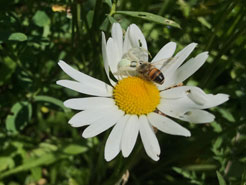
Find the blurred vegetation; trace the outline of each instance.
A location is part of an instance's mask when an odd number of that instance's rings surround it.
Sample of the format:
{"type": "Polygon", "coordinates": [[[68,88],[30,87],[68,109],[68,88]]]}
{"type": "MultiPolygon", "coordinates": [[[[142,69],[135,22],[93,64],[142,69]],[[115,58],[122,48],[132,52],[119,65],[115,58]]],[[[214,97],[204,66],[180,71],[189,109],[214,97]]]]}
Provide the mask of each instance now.
{"type": "Polygon", "coordinates": [[[120,0],[116,2],[109,0],[55,0],[51,1],[23,0],[0,0],[0,7],[0,181],[0,185],[43,185],[48,184],[55,185],[120,184],[125,183],[129,169],[129,176],[127,184],[142,185],[152,185],[156,184],[179,185],[195,184],[200,185],[246,185],[246,98],[245,94],[246,84],[246,4],[244,0],[176,0],[146,0],[140,1],[120,0]],[[132,155],[125,160],[120,154],[116,159],[109,163],[104,160],[103,153],[105,142],[109,132],[104,133],[97,137],[86,140],[81,137],[82,129],[71,128],[67,122],[74,112],[65,108],[62,101],[72,97],[80,97],[84,95],[60,87],[55,84],[56,80],[67,77],[58,66],[57,62],[62,59],[83,72],[99,79],[107,81],[102,64],[101,43],[101,31],[105,31],[109,37],[112,23],[118,21],[125,30],[130,23],[135,23],[140,26],[147,40],[150,51],[153,57],[163,45],[171,40],[177,42],[179,50],[186,45],[196,41],[198,45],[192,56],[204,51],[209,51],[210,56],[207,62],[193,77],[189,79],[188,84],[198,85],[208,92],[215,93],[226,93],[230,95],[230,100],[226,103],[211,110],[216,116],[216,121],[210,124],[197,125],[185,123],[182,124],[191,130],[192,137],[186,138],[157,133],[162,150],[160,161],[155,162],[148,158],[144,152],[139,141],[132,155]]]}

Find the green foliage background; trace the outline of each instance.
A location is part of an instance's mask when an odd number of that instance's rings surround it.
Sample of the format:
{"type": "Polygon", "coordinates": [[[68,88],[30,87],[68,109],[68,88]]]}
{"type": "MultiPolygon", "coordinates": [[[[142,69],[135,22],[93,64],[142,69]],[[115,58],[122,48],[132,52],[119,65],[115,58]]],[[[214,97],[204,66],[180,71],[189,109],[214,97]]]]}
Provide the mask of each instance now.
{"type": "Polygon", "coordinates": [[[39,185],[48,184],[55,185],[120,184],[124,183],[122,176],[128,169],[130,174],[127,184],[152,185],[156,184],[177,185],[197,184],[202,185],[214,185],[219,184],[246,185],[246,98],[245,94],[246,82],[246,4],[244,0],[176,0],[146,0],[140,1],[120,0],[116,2],[109,0],[55,0],[51,1],[23,0],[0,0],[0,7],[0,181],[0,185],[39,185]],[[160,161],[154,162],[146,156],[139,140],[132,155],[125,160],[121,155],[109,163],[104,160],[103,155],[104,146],[109,131],[98,136],[87,140],[81,137],[81,133],[84,128],[71,128],[67,122],[74,112],[65,108],[62,102],[70,97],[80,97],[84,95],[59,87],[54,83],[58,80],[67,77],[58,66],[57,62],[62,59],[81,71],[102,80],[107,81],[102,64],[101,43],[101,31],[105,31],[109,37],[111,25],[115,21],[119,22],[125,30],[130,23],[136,23],[142,30],[146,37],[151,54],[154,56],[163,45],[171,40],[177,42],[179,50],[191,42],[197,42],[198,45],[192,56],[204,51],[209,51],[210,55],[206,63],[187,83],[199,86],[208,92],[215,93],[223,92],[230,95],[230,100],[226,103],[211,110],[216,116],[214,123],[197,125],[182,123],[185,127],[190,128],[192,134],[191,138],[186,138],[157,133],[162,152],[160,161]],[[54,10],[58,6],[65,6],[64,11],[54,10]],[[156,18],[152,14],[158,15],[168,19],[156,18]]]}

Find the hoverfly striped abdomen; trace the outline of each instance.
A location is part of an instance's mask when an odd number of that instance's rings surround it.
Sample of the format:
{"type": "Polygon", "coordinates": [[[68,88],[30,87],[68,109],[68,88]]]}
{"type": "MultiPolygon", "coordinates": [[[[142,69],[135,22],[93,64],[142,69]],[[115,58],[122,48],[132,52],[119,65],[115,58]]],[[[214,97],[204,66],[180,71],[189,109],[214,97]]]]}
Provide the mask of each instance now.
{"type": "Polygon", "coordinates": [[[165,79],[163,74],[160,70],[156,68],[152,68],[151,70],[150,68],[150,71],[148,75],[151,80],[159,84],[163,84],[164,83],[164,79],[165,79]]]}
{"type": "Polygon", "coordinates": [[[159,84],[163,84],[164,82],[164,76],[162,72],[151,64],[152,63],[146,62],[140,62],[140,64],[137,69],[137,72],[140,74],[146,79],[150,81],[152,81],[159,84]]]}

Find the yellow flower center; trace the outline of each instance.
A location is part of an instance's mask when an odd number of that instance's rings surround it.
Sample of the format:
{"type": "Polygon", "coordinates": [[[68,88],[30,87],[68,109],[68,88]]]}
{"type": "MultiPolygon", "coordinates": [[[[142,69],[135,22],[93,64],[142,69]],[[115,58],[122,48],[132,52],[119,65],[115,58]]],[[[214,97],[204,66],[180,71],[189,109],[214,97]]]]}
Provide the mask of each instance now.
{"type": "Polygon", "coordinates": [[[128,77],[119,81],[117,85],[115,87],[113,93],[115,101],[117,106],[127,114],[131,114],[140,115],[147,114],[154,111],[159,103],[160,103],[160,98],[159,91],[155,84],[151,82],[138,77],[128,77]]]}

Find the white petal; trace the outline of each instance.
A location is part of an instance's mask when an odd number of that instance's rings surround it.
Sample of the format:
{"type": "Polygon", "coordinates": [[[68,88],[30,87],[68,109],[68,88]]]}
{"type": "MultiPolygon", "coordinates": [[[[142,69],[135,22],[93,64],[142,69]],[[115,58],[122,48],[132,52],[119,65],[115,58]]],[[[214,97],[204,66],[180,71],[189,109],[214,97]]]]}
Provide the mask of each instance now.
{"type": "Polygon", "coordinates": [[[163,59],[167,59],[171,57],[172,57],[176,49],[176,43],[174,42],[170,42],[168,43],[161,48],[161,49],[153,59],[152,62],[153,62],[159,61],[163,59]]]}
{"type": "Polygon", "coordinates": [[[160,94],[163,99],[164,100],[161,100],[160,106],[163,106],[163,109],[171,109],[182,110],[184,111],[188,109],[205,109],[217,106],[225,102],[229,99],[229,96],[225,94],[216,94],[218,95],[207,94],[201,89],[197,87],[193,86],[182,86],[178,87],[162,91],[160,94]]]}
{"type": "Polygon", "coordinates": [[[129,37],[131,44],[133,48],[137,47],[141,47],[147,50],[147,44],[144,36],[142,32],[137,25],[133,24],[130,25],[129,33],[129,37]],[[141,42],[141,46],[140,44],[141,42]]]}
{"type": "Polygon", "coordinates": [[[174,99],[181,98],[187,95],[187,90],[188,92],[191,88],[191,86],[179,86],[181,87],[177,87],[169,89],[162,91],[161,90],[160,96],[166,99],[174,99]]]}
{"type": "Polygon", "coordinates": [[[203,109],[205,109],[217,106],[229,100],[229,95],[220,93],[215,95],[211,94],[206,95],[208,96],[208,100],[204,106],[203,105],[203,109]]]}
{"type": "Polygon", "coordinates": [[[94,122],[89,126],[85,129],[82,135],[84,138],[88,138],[93,137],[103,132],[114,125],[123,115],[124,114],[123,111],[119,110],[114,110],[116,111],[113,111],[109,114],[94,122]]]}
{"type": "Polygon", "coordinates": [[[175,75],[176,79],[176,84],[182,83],[184,81],[196,72],[205,62],[208,57],[208,52],[205,52],[201,53],[194,58],[192,58],[184,64],[179,68],[177,70],[175,75]]]}
{"type": "Polygon", "coordinates": [[[205,93],[205,92],[200,89],[200,88],[192,86],[182,86],[174,88],[173,88],[166,90],[163,91],[159,94],[165,99],[175,99],[182,98],[186,96],[187,96],[195,103],[199,105],[204,105],[208,101],[208,97],[205,93]]]}
{"type": "Polygon", "coordinates": [[[91,124],[97,120],[105,116],[106,114],[104,110],[104,109],[99,110],[97,109],[98,110],[92,109],[88,110],[82,111],[76,114],[70,119],[68,123],[72,125],[70,126],[77,127],[81,127],[86,125],[90,125],[91,124]]]}
{"type": "Polygon", "coordinates": [[[84,94],[99,96],[112,96],[112,92],[113,90],[111,86],[99,87],[95,85],[96,86],[89,85],[79,82],[68,80],[60,80],[56,82],[57,84],[62,86],[73,90],[84,94]]]}
{"type": "MultiPolygon", "coordinates": [[[[125,54],[130,51],[129,50],[133,48],[137,48],[141,47],[145,50],[147,51],[147,44],[144,36],[140,29],[134,24],[131,24],[128,28],[126,32],[123,47],[123,54],[125,54]]],[[[143,56],[141,57],[144,61],[148,61],[148,52],[147,52],[142,52],[143,56]]]]}
{"type": "Polygon", "coordinates": [[[121,117],[121,119],[116,124],[112,130],[106,142],[104,153],[104,154],[106,161],[110,161],[117,156],[120,151],[121,147],[121,142],[123,133],[128,119],[129,119],[129,115],[128,115],[121,117]]]}
{"type": "Polygon", "coordinates": [[[202,110],[197,110],[197,109],[195,110],[189,110],[185,113],[184,114],[183,116],[180,116],[181,119],[188,122],[195,123],[209,123],[213,121],[214,121],[215,117],[214,115],[206,111],[202,110]]]}
{"type": "Polygon", "coordinates": [[[176,61],[175,59],[173,63],[168,70],[168,73],[173,73],[173,71],[174,71],[181,65],[194,49],[195,48],[197,44],[196,43],[192,43],[190,44],[180,51],[175,55],[176,61]]]}
{"type": "Polygon", "coordinates": [[[119,54],[118,48],[115,41],[114,42],[113,38],[109,38],[107,42],[107,53],[109,66],[111,70],[112,73],[116,73],[118,69],[117,64],[118,66],[119,61],[121,60],[121,56],[119,54]]]}
{"type": "Polygon", "coordinates": [[[128,52],[128,49],[129,51],[132,47],[131,43],[130,42],[129,33],[130,27],[128,27],[126,32],[125,35],[123,45],[123,54],[122,52],[123,55],[128,52]]]}
{"type": "Polygon", "coordinates": [[[195,43],[191,43],[175,55],[173,59],[170,61],[170,65],[168,65],[168,68],[163,68],[162,71],[165,77],[165,83],[164,83],[160,86],[159,87],[160,89],[164,89],[168,87],[170,87],[176,85],[176,83],[175,72],[180,65],[181,65],[194,49],[195,48],[197,44],[195,43]]]}
{"type": "Polygon", "coordinates": [[[67,64],[63,61],[60,60],[58,64],[60,64],[59,65],[65,73],[75,80],[76,80],[89,87],[92,87],[96,89],[112,89],[112,87],[101,81],[85,74],[80,72],[77,70],[76,70],[67,64]]]}
{"type": "Polygon", "coordinates": [[[203,91],[199,88],[191,88],[188,92],[187,96],[195,103],[199,105],[204,105],[206,104],[208,100],[208,96],[206,95],[204,91],[203,91]]]}
{"type": "Polygon", "coordinates": [[[122,138],[121,149],[122,147],[122,153],[124,157],[128,157],[132,151],[136,142],[139,130],[140,124],[140,123],[137,116],[135,115],[131,115],[126,125],[122,138]]]}
{"type": "Polygon", "coordinates": [[[167,115],[172,117],[180,119],[179,118],[179,116],[184,114],[188,108],[186,107],[190,106],[189,101],[187,105],[186,103],[188,102],[186,100],[189,98],[182,98],[178,99],[161,99],[161,101],[157,108],[162,112],[167,115]]]}
{"type": "Polygon", "coordinates": [[[190,110],[195,110],[199,111],[199,109],[204,109],[213,107],[223,103],[228,100],[228,95],[223,94],[219,94],[215,95],[208,94],[207,96],[206,94],[206,102],[202,102],[199,104],[190,99],[187,95],[181,98],[173,99],[168,99],[162,98],[158,108],[161,111],[165,114],[172,117],[183,120],[188,121],[192,121],[198,123],[197,122],[201,123],[206,122],[211,122],[214,118],[211,114],[207,114],[203,112],[200,114],[207,116],[208,118],[209,119],[204,119],[198,120],[198,116],[195,121],[191,116],[190,120],[183,118],[185,118],[190,114],[186,113],[190,110]]]}
{"type": "Polygon", "coordinates": [[[112,27],[112,37],[114,41],[115,41],[118,48],[119,56],[122,57],[123,53],[122,54],[123,50],[123,36],[122,29],[119,23],[114,23],[112,27]]]}
{"type": "Polygon", "coordinates": [[[106,74],[111,84],[111,85],[115,86],[116,83],[110,78],[109,71],[108,58],[106,49],[107,45],[106,47],[106,41],[104,32],[102,32],[102,49],[103,61],[106,74]]]}
{"type": "Polygon", "coordinates": [[[98,108],[104,109],[103,108],[113,107],[115,104],[114,100],[112,98],[96,97],[89,97],[87,98],[77,98],[66,100],[64,103],[65,106],[72,109],[78,110],[82,110],[98,108]]]}
{"type": "Polygon", "coordinates": [[[156,113],[151,113],[147,116],[151,124],[159,130],[166,133],[173,135],[177,135],[186,136],[186,137],[191,136],[191,135],[190,131],[180,125],[168,118],[164,116],[160,115],[156,113]]]}
{"type": "Polygon", "coordinates": [[[147,116],[140,116],[139,120],[140,122],[140,135],[146,152],[148,156],[152,158],[152,159],[156,161],[159,160],[160,151],[160,147],[157,139],[152,127],[149,123],[146,117],[147,116]]]}

